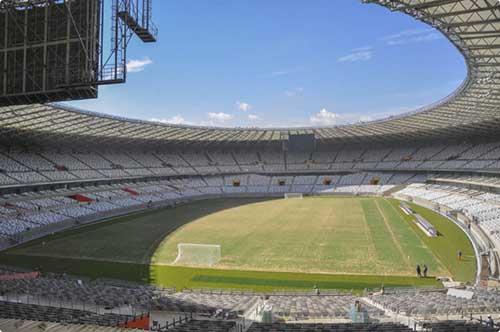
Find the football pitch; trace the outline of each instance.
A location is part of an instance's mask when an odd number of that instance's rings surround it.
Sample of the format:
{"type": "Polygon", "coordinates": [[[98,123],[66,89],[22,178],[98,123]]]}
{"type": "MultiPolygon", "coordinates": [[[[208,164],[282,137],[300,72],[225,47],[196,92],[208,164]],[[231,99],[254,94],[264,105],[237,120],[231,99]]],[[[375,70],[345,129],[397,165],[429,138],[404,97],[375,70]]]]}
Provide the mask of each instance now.
{"type": "Polygon", "coordinates": [[[465,234],[453,223],[436,213],[421,207],[413,206],[415,210],[433,224],[441,234],[436,238],[428,238],[413,222],[411,217],[402,213],[397,200],[369,197],[312,197],[301,199],[272,199],[233,198],[194,202],[181,206],[117,218],[98,224],[58,234],[29,243],[0,255],[0,262],[41,268],[47,271],[81,274],[93,277],[108,277],[150,282],[165,286],[190,287],[235,288],[260,290],[312,288],[315,284],[323,288],[360,289],[381,286],[435,286],[434,278],[421,279],[415,278],[415,265],[427,264],[431,276],[449,276],[462,281],[473,281],[476,272],[474,251],[465,234]],[[178,243],[217,244],[222,248],[221,261],[212,269],[174,265],[178,243]],[[455,255],[460,249],[466,258],[459,262],[455,255]]]}

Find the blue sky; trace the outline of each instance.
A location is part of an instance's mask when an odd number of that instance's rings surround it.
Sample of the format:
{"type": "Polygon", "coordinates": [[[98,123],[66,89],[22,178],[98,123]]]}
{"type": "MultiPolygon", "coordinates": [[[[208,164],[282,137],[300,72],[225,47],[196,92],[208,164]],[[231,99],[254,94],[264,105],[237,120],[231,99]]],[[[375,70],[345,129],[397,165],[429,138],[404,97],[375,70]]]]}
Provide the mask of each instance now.
{"type": "Polygon", "coordinates": [[[137,40],[133,41],[129,50],[129,69],[128,82],[123,85],[101,87],[99,99],[75,102],[71,105],[90,110],[139,119],[198,125],[229,126],[318,126],[342,124],[377,119],[411,110],[438,100],[452,92],[466,76],[466,68],[461,55],[441,34],[403,14],[390,12],[384,8],[374,5],[363,5],[357,0],[187,0],[177,1],[155,0],[154,5],[154,19],[161,33],[157,44],[142,44],[137,40]]]}

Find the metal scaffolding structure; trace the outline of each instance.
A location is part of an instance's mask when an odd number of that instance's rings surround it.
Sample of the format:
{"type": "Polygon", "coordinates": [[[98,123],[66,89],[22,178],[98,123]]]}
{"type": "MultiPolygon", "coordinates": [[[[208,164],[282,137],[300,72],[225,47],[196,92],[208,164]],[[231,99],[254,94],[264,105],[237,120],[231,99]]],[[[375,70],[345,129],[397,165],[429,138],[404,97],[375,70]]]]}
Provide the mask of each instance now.
{"type": "Polygon", "coordinates": [[[149,34],[148,42],[156,41],[157,30],[151,21],[151,0],[53,0],[10,0],[0,2],[0,69],[0,105],[8,105],[38,103],[98,97],[98,85],[121,83],[126,82],[126,50],[129,42],[134,34],[142,37],[149,34]],[[129,20],[133,18],[135,25],[131,26],[129,20]],[[104,31],[109,25],[110,33],[104,31]]]}
{"type": "Polygon", "coordinates": [[[158,30],[152,21],[152,0],[142,0],[141,3],[137,0],[119,0],[117,4],[117,15],[125,24],[128,27],[145,43],[156,42],[158,30]]]}

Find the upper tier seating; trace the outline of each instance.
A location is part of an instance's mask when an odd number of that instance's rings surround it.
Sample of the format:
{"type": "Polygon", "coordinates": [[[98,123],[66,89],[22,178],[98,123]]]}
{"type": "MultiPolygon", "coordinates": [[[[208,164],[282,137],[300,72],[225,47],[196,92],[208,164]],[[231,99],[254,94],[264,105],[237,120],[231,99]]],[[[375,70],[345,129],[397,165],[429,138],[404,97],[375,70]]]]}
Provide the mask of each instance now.
{"type": "Polygon", "coordinates": [[[183,152],[133,151],[92,151],[76,152],[54,151],[14,152],[4,151],[0,152],[0,186],[24,184],[116,178],[131,178],[153,176],[185,175],[251,172],[296,172],[318,170],[388,170],[409,169],[432,170],[500,170],[500,142],[481,144],[471,144],[370,148],[337,148],[332,151],[323,151],[311,153],[301,153],[266,150],[257,152],[253,151],[187,151],[183,152]]]}
{"type": "MultiPolygon", "coordinates": [[[[353,162],[361,160],[361,155],[363,154],[364,150],[354,149],[345,149],[347,150],[342,150],[338,153],[334,162],[338,163],[343,162],[353,162]]],[[[380,161],[382,158],[381,156],[380,161]]]]}

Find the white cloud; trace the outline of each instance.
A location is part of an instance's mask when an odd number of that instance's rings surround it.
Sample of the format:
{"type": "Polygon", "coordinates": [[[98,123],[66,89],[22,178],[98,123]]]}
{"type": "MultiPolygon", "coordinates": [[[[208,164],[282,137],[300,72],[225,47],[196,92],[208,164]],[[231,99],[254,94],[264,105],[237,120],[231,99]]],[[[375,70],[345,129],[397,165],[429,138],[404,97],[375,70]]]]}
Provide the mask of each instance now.
{"type": "Polygon", "coordinates": [[[371,60],[373,56],[373,49],[370,47],[365,47],[361,48],[353,49],[350,54],[340,57],[336,60],[339,62],[350,62],[367,61],[371,60]]]}
{"type": "Polygon", "coordinates": [[[336,113],[330,112],[324,108],[315,114],[310,117],[310,122],[315,125],[321,125],[319,126],[328,125],[332,125],[336,124],[339,117],[336,113]]]}
{"type": "Polygon", "coordinates": [[[260,120],[260,117],[257,115],[253,114],[249,114],[248,117],[249,120],[251,121],[255,121],[260,120]]]}
{"type": "Polygon", "coordinates": [[[237,101],[236,104],[237,108],[241,111],[246,112],[252,109],[252,105],[249,104],[249,103],[237,101]]]}
{"type": "Polygon", "coordinates": [[[140,72],[144,70],[146,66],[153,64],[153,61],[148,57],[146,57],[141,60],[137,59],[129,60],[127,63],[127,72],[131,73],[135,73],[140,72]]]}
{"type": "Polygon", "coordinates": [[[221,112],[217,113],[213,112],[209,112],[208,115],[209,119],[214,121],[221,122],[225,122],[230,120],[233,119],[233,115],[221,112]]]}
{"type": "Polygon", "coordinates": [[[293,97],[302,94],[304,90],[304,89],[300,87],[292,90],[287,90],[285,91],[285,95],[288,97],[293,97]]]}
{"type": "Polygon", "coordinates": [[[168,119],[160,119],[152,118],[151,121],[156,122],[158,122],[168,124],[176,124],[174,125],[183,124],[193,124],[183,119],[185,118],[180,115],[176,115],[168,119]]]}
{"type": "Polygon", "coordinates": [[[393,46],[410,44],[415,43],[419,43],[432,41],[437,40],[443,38],[442,34],[440,34],[437,30],[431,29],[410,29],[408,30],[404,30],[398,33],[386,36],[382,38],[388,45],[393,46]]]}

